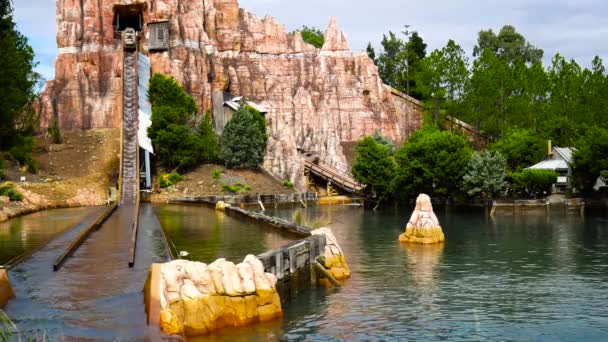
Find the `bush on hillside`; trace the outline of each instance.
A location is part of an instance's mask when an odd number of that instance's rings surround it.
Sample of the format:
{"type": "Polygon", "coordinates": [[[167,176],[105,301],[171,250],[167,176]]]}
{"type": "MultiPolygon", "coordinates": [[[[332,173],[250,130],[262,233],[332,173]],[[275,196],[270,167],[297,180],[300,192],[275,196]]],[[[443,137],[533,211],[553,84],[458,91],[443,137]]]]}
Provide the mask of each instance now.
{"type": "Polygon", "coordinates": [[[10,200],[15,202],[22,201],[23,199],[23,195],[16,190],[11,183],[4,183],[0,188],[0,196],[4,196],[9,197],[10,200]]]}
{"type": "Polygon", "coordinates": [[[220,156],[226,166],[230,168],[247,168],[251,169],[256,168],[261,164],[266,146],[267,135],[265,125],[262,127],[259,117],[246,106],[241,106],[234,114],[231,120],[227,123],[220,140],[220,156]]]}
{"type": "Polygon", "coordinates": [[[183,180],[183,177],[178,173],[174,171],[170,173],[162,173],[159,178],[159,184],[160,188],[166,188],[174,185],[183,180]]]}
{"type": "Polygon", "coordinates": [[[319,29],[314,27],[309,27],[305,25],[299,31],[302,37],[305,42],[312,45],[317,48],[321,48],[324,44],[324,36],[323,32],[319,29]]]}

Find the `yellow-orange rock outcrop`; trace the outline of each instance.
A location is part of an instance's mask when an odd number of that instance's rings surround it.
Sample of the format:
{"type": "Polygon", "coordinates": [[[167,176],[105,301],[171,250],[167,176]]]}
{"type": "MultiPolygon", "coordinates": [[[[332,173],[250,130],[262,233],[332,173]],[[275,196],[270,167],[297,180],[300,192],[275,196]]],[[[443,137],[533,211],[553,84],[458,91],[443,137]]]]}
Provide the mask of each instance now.
{"type": "Polygon", "coordinates": [[[236,265],[224,259],[219,259],[208,265],[203,263],[183,260],[176,260],[162,265],[153,265],[146,289],[146,301],[157,300],[158,309],[153,309],[154,304],[147,303],[150,323],[158,322],[163,333],[171,335],[198,336],[221,328],[242,326],[257,322],[272,320],[283,315],[279,296],[276,290],[276,276],[265,272],[262,262],[253,255],[248,255],[242,263],[236,265]],[[159,317],[150,317],[150,315],[159,315],[159,317]]]}
{"type": "Polygon", "coordinates": [[[325,252],[325,266],[336,280],[341,280],[350,278],[351,274],[350,270],[346,262],[344,254],[341,248],[338,244],[337,240],[330,228],[323,227],[312,231],[312,235],[325,235],[326,239],[325,252]]]}
{"type": "Polygon", "coordinates": [[[3,269],[0,269],[0,308],[4,307],[10,298],[11,299],[14,295],[14,293],[10,284],[7,271],[3,269]]]}
{"type": "Polygon", "coordinates": [[[405,232],[399,236],[399,241],[406,243],[416,243],[425,244],[442,243],[445,239],[443,231],[433,210],[431,201],[429,196],[425,194],[420,194],[417,199],[415,209],[408,223],[407,224],[405,232]]]}

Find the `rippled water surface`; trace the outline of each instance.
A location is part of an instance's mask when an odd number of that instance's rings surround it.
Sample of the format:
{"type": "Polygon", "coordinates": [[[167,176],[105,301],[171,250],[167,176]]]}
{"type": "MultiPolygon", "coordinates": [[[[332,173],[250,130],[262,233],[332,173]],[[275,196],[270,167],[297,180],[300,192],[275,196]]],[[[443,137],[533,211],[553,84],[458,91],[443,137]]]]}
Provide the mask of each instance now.
{"type": "Polygon", "coordinates": [[[274,215],[290,219],[301,217],[302,222],[313,226],[330,225],[343,248],[352,271],[352,278],[340,289],[315,289],[301,295],[284,306],[285,316],[282,321],[247,329],[225,332],[198,340],[262,341],[272,339],[301,341],[332,340],[364,341],[375,340],[435,340],[466,341],[477,340],[608,341],[608,216],[595,216],[584,219],[574,216],[534,214],[519,217],[507,216],[491,218],[482,212],[450,212],[436,210],[448,242],[442,246],[400,245],[397,239],[410,215],[409,210],[376,213],[353,207],[318,207],[300,210],[299,215],[292,210],[275,210],[274,215]]]}
{"type": "Polygon", "coordinates": [[[39,212],[19,217],[0,223],[0,265],[7,263],[13,259],[33,251],[51,240],[58,235],[79,223],[87,216],[96,212],[99,209],[94,207],[84,208],[58,209],[39,212]]]}

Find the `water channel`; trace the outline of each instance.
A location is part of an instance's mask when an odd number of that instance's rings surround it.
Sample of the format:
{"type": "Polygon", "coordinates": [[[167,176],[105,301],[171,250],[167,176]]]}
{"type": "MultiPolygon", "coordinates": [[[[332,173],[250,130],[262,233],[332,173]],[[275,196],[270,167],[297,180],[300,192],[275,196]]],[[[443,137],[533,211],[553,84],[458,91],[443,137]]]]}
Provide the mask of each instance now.
{"type": "MultiPolygon", "coordinates": [[[[339,289],[315,288],[284,304],[284,318],[279,321],[237,329],[224,330],[194,341],[350,341],[437,340],[466,341],[475,340],[608,341],[608,213],[590,214],[583,218],[576,215],[533,213],[517,216],[499,216],[492,218],[482,211],[435,209],[448,240],[443,246],[412,246],[399,244],[396,240],[411,212],[407,210],[372,212],[357,207],[335,206],[270,210],[269,214],[314,227],[330,226],[340,242],[352,271],[352,277],[339,289]]],[[[146,264],[119,282],[127,284],[122,291],[105,293],[77,304],[104,314],[98,317],[82,312],[82,317],[71,316],[76,308],[59,305],[54,301],[78,293],[76,284],[56,283],[44,254],[62,239],[62,235],[11,272],[19,297],[8,304],[8,314],[29,331],[39,329],[72,337],[79,336],[91,340],[103,339],[142,340],[146,333],[139,306],[146,264]],[[122,318],[132,316],[119,325],[122,318]]],[[[229,217],[201,206],[164,205],[145,207],[141,219],[158,221],[176,250],[188,252],[188,259],[210,262],[221,257],[238,262],[248,253],[256,254],[288,243],[293,237],[253,223],[229,217]]],[[[140,261],[158,260],[164,252],[157,233],[148,232],[156,237],[137,247],[149,256],[137,256],[140,261]]]]}

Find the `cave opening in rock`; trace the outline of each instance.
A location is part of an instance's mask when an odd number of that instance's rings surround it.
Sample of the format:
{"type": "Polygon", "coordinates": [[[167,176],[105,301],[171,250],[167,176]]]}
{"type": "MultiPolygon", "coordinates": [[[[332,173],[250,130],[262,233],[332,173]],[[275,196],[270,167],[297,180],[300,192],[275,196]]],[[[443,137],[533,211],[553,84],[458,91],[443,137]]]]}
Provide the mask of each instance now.
{"type": "Polygon", "coordinates": [[[143,17],[143,12],[144,8],[142,4],[135,4],[131,5],[118,5],[114,6],[114,11],[113,24],[115,32],[120,32],[125,30],[127,28],[132,28],[136,31],[141,32],[142,31],[144,22],[143,17]]]}

